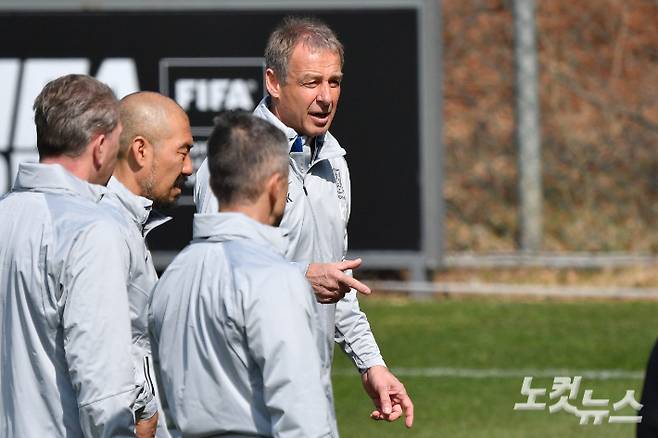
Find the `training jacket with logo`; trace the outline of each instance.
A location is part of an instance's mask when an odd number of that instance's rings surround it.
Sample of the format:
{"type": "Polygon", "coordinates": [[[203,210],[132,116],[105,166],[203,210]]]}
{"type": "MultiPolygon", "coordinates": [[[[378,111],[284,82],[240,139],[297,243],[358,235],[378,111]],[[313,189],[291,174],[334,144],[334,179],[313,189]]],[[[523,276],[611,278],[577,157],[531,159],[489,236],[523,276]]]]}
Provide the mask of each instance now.
{"type": "Polygon", "coordinates": [[[105,188],[80,180],[56,164],[21,163],[13,189],[0,200],[0,350],[0,437],[134,437],[133,404],[137,395],[131,352],[130,312],[126,288],[128,271],[126,242],[119,229],[98,204],[106,192],[105,188]]]}
{"type": "Polygon", "coordinates": [[[332,416],[321,381],[319,355],[315,344],[312,300],[306,281],[297,268],[283,258],[287,242],[283,230],[261,224],[241,213],[195,214],[192,241],[170,264],[155,287],[149,312],[154,343],[159,355],[162,382],[173,420],[184,436],[260,436],[290,438],[331,437],[332,416]]]}

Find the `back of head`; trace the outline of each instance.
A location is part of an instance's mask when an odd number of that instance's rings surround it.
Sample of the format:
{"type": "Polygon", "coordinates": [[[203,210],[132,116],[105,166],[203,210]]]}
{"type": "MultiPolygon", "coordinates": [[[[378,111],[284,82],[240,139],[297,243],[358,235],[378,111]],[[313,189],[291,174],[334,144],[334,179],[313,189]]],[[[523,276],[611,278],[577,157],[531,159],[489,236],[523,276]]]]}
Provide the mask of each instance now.
{"type": "Polygon", "coordinates": [[[344,61],[344,49],[334,32],[324,23],[315,19],[289,16],[272,32],[268,40],[265,52],[266,68],[272,69],[279,80],[285,83],[288,72],[288,63],[294,49],[300,42],[313,49],[325,49],[336,53],[340,56],[341,68],[344,61]]]}
{"type": "Polygon", "coordinates": [[[119,103],[111,89],[106,85],[87,75],[80,75],[72,74],[63,76],[48,83],[37,97],[33,105],[37,135],[37,147],[41,158],[54,157],[65,155],[75,157],[81,155],[94,136],[101,134],[108,134],[116,128],[119,122],[119,103]]]}
{"type": "Polygon", "coordinates": [[[215,127],[208,141],[208,163],[210,175],[210,185],[221,206],[253,202],[263,193],[266,180],[276,173],[287,175],[288,171],[287,139],[280,130],[269,122],[242,111],[224,113],[215,119],[215,127]]]}

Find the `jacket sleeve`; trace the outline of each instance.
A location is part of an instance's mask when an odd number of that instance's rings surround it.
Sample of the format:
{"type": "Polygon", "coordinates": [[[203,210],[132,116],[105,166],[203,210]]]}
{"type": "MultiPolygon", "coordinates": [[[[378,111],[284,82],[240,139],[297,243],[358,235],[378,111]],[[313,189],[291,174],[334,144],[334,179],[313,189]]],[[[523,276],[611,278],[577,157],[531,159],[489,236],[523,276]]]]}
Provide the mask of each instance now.
{"type": "MultiPolygon", "coordinates": [[[[365,314],[360,309],[356,290],[351,290],[345,297],[336,304],[335,321],[335,340],[341,348],[352,360],[361,373],[365,372],[369,368],[376,365],[385,365],[385,364],[365,314]]],[[[344,236],[343,259],[347,256],[348,242],[347,226],[351,210],[351,184],[349,172],[346,162],[342,159],[341,173],[344,177],[342,183],[345,197],[344,214],[344,236]]],[[[347,271],[348,275],[352,275],[352,271],[347,271]]]]}
{"type": "Polygon", "coordinates": [[[63,313],[64,348],[73,387],[76,392],[82,431],[86,437],[123,437],[134,436],[134,425],[133,404],[136,396],[131,351],[130,317],[127,293],[128,249],[119,231],[111,224],[98,221],[94,226],[77,236],[68,258],[68,265],[63,284],[67,295],[63,313]]]}
{"type": "Polygon", "coordinates": [[[369,368],[376,365],[381,365],[386,366],[379,349],[371,329],[365,313],[360,310],[359,304],[356,296],[357,292],[352,290],[342,299],[336,304],[335,333],[335,340],[346,354],[350,357],[360,372],[363,373],[369,368]]]}
{"type": "Polygon", "coordinates": [[[196,177],[194,191],[194,201],[197,213],[217,213],[219,210],[219,204],[217,199],[211,189],[209,183],[209,170],[207,161],[207,157],[202,163],[195,176],[196,177]]]}
{"type": "Polygon", "coordinates": [[[244,299],[245,325],[250,353],[262,373],[264,401],[271,418],[272,434],[276,438],[309,437],[330,437],[329,410],[320,377],[320,359],[313,333],[311,302],[306,283],[296,268],[288,265],[275,271],[267,269],[258,274],[262,281],[250,283],[251,290],[244,299]]]}

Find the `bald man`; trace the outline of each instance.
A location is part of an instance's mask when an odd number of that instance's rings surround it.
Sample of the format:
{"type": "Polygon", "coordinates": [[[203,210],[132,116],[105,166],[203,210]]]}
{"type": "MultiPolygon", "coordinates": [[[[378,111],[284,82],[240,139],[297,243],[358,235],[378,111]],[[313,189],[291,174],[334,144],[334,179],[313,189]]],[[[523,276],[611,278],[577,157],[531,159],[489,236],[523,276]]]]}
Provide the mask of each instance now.
{"type": "Polygon", "coordinates": [[[122,124],[124,128],[120,140],[119,159],[113,176],[135,195],[149,199],[157,206],[172,206],[181,193],[183,184],[193,170],[189,152],[193,145],[193,141],[188,117],[182,108],[172,99],[154,92],[138,92],[122,98],[120,107],[122,124]]]}
{"type": "Polygon", "coordinates": [[[142,420],[142,428],[147,430],[145,436],[154,436],[156,424],[158,438],[169,436],[156,393],[150,342],[148,331],[148,306],[151,292],[157,280],[157,276],[145,239],[148,232],[170,219],[155,212],[153,206],[171,206],[181,194],[182,185],[194,169],[189,154],[193,141],[188,117],[179,105],[168,97],[152,92],[138,92],[124,97],[120,103],[120,118],[123,126],[117,163],[114,173],[107,186],[111,194],[104,201],[105,206],[120,224],[128,237],[130,260],[125,260],[129,273],[128,291],[132,326],[133,354],[137,382],[142,388],[136,408],[136,420],[142,420]]]}

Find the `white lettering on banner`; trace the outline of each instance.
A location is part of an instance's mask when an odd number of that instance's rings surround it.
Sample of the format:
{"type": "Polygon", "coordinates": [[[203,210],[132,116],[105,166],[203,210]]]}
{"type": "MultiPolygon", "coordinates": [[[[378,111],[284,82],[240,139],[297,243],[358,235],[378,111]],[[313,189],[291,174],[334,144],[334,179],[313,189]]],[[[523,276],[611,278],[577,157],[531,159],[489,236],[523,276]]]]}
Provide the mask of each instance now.
{"type": "Polygon", "coordinates": [[[224,104],[225,108],[230,110],[235,109],[241,109],[250,111],[256,106],[252,98],[252,93],[258,89],[258,84],[254,79],[244,80],[236,79],[231,82],[231,86],[227,92],[224,104]]]}
{"type": "MultiPolygon", "coordinates": [[[[17,122],[13,142],[14,148],[31,149],[36,146],[36,133],[34,127],[32,106],[35,98],[45,85],[49,81],[66,74],[89,74],[90,60],[80,58],[71,58],[69,59],[29,59],[25,61],[23,79],[20,91],[17,122]]],[[[102,61],[96,76],[100,81],[108,84],[119,98],[139,90],[138,76],[134,60],[129,58],[110,58],[102,61]]],[[[3,76],[0,76],[0,80],[4,80],[3,76]]]]}
{"type": "Polygon", "coordinates": [[[176,81],[174,89],[175,99],[180,106],[186,111],[190,109],[193,101],[196,109],[202,112],[240,109],[247,110],[251,110],[255,105],[251,94],[258,89],[258,83],[253,79],[197,79],[183,78],[176,81]]]}
{"type": "MultiPolygon", "coordinates": [[[[10,143],[11,128],[17,90],[18,76],[20,68],[20,60],[16,59],[0,59],[0,151],[7,151],[10,143]]],[[[3,177],[0,172],[0,182],[3,177]]]]}
{"type": "MultiPolygon", "coordinates": [[[[0,156],[0,195],[9,190],[20,163],[27,161],[38,161],[38,154],[36,148],[36,134],[33,117],[33,104],[37,95],[49,81],[67,74],[89,74],[91,64],[89,59],[81,58],[36,58],[24,60],[21,85],[18,86],[21,73],[21,60],[12,59],[0,59],[0,152],[9,150],[9,145],[13,146],[13,151],[7,156],[0,156]],[[9,138],[13,129],[13,138],[9,138]]],[[[139,90],[139,82],[135,61],[130,58],[109,58],[102,61],[96,74],[97,79],[111,87],[118,98],[139,90]]]]}
{"type": "Polygon", "coordinates": [[[129,58],[108,58],[102,62],[96,74],[96,78],[100,81],[106,84],[112,88],[115,94],[119,99],[134,92],[139,91],[139,83],[136,65],[133,59],[129,58]]]}
{"type": "Polygon", "coordinates": [[[219,111],[221,108],[221,104],[225,99],[226,94],[227,96],[227,91],[229,84],[229,79],[217,79],[209,81],[209,87],[208,97],[210,109],[215,112],[219,111]]]}
{"type": "Polygon", "coordinates": [[[13,142],[14,149],[34,149],[36,142],[36,133],[33,120],[33,104],[36,97],[42,89],[49,81],[66,74],[88,74],[90,63],[88,59],[73,58],[69,59],[29,59],[24,62],[24,72],[20,91],[17,118],[13,142]]]}

